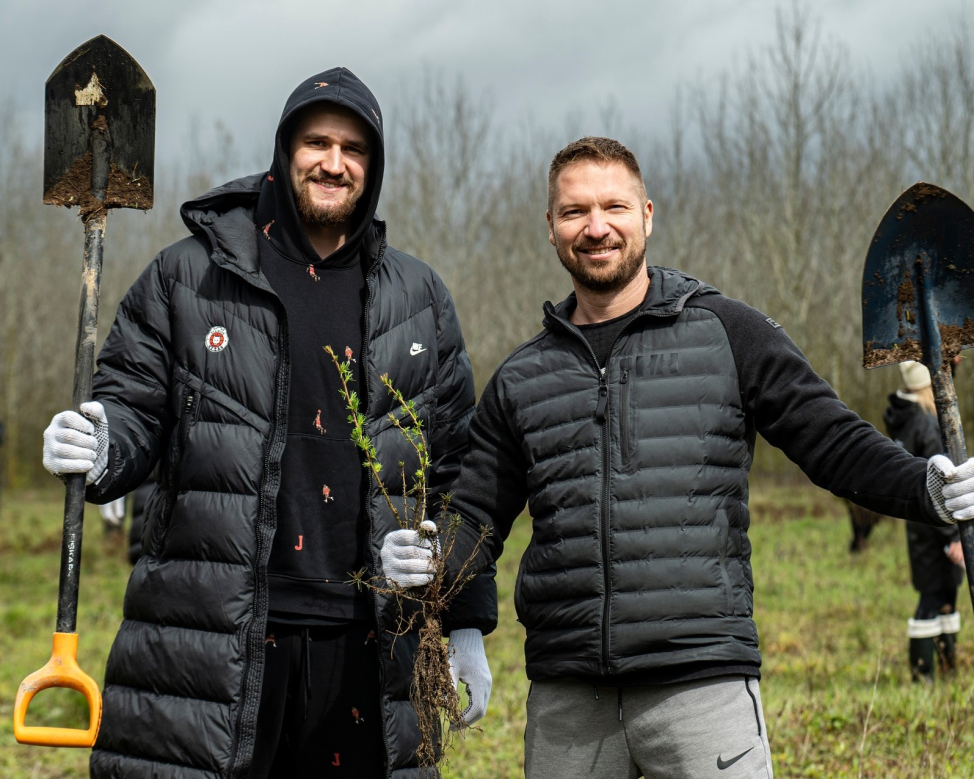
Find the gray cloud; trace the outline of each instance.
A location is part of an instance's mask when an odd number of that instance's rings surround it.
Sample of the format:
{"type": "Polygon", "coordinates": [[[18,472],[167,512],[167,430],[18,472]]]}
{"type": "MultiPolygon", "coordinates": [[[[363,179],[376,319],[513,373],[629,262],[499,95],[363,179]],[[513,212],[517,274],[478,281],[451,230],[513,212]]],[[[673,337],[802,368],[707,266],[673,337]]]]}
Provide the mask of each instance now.
{"type": "MultiPolygon", "coordinates": [[[[609,6],[585,0],[472,2],[465,0],[376,0],[354,4],[303,1],[221,0],[146,2],[103,0],[96,4],[1,0],[5,41],[0,50],[0,102],[14,105],[29,133],[42,133],[43,82],[64,55],[99,32],[111,36],[138,59],[158,89],[158,155],[166,160],[179,154],[193,116],[205,128],[219,120],[232,130],[242,150],[259,149],[268,144],[286,94],[304,77],[337,64],[349,66],[373,88],[383,105],[389,105],[428,69],[450,81],[460,76],[475,96],[491,94],[498,119],[507,124],[531,116],[536,124],[560,124],[569,113],[594,112],[612,103],[620,108],[625,123],[659,135],[667,129],[676,87],[707,82],[724,70],[745,65],[748,54],[774,41],[775,6],[763,0],[664,3],[647,0],[621,0],[609,6]]],[[[884,79],[925,38],[948,31],[963,15],[963,0],[821,0],[811,7],[827,38],[848,48],[850,66],[884,79]]]]}

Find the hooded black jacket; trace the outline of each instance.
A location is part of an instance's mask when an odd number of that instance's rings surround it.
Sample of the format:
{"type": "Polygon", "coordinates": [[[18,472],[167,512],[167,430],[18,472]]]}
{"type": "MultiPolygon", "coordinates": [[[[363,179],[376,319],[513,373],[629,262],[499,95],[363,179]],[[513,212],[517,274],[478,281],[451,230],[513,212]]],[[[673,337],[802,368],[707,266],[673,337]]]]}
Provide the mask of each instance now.
{"type": "MultiPolygon", "coordinates": [[[[906,526],[906,531],[913,586],[918,592],[934,594],[957,587],[963,581],[963,569],[949,560],[944,553],[944,546],[961,539],[956,525],[945,527],[933,527],[909,521],[906,526]]],[[[936,416],[926,412],[916,401],[894,393],[889,396],[889,404],[883,416],[888,435],[911,454],[927,459],[944,451],[936,416]]]]}
{"type": "MultiPolygon", "coordinates": [[[[287,316],[258,265],[256,207],[265,174],[237,180],[183,206],[182,215],[192,234],[162,251],[127,292],[100,356],[94,396],[106,407],[111,437],[108,472],[99,484],[89,488],[88,499],[100,504],[131,491],[161,462],[162,482],[146,503],[142,554],[127,585],[122,624],[111,651],[106,672],[103,721],[91,759],[92,777],[246,778],[251,759],[261,687],[268,599],[266,568],[277,524],[277,500],[287,424],[290,367],[287,316]],[[208,335],[216,326],[226,330],[223,349],[207,349],[208,335]]],[[[386,416],[397,409],[378,379],[385,372],[416,406],[426,428],[433,461],[428,478],[433,494],[447,490],[457,472],[474,399],[471,371],[452,300],[439,277],[426,264],[386,245],[384,224],[371,218],[363,229],[362,251],[368,261],[362,387],[367,403],[367,430],[383,463],[416,469],[413,451],[386,416]],[[422,353],[410,355],[414,342],[427,346],[422,353]]],[[[399,611],[392,599],[373,597],[381,669],[383,728],[389,777],[414,777],[418,729],[408,698],[416,635],[393,638],[399,611]]],[[[490,574],[461,593],[443,629],[474,627],[488,633],[496,623],[496,596],[490,574]]],[[[386,533],[398,528],[376,485],[370,482],[365,502],[368,525],[367,561],[373,574],[381,575],[379,552],[386,533]]],[[[324,80],[337,85],[327,98],[354,106],[382,139],[378,110],[356,90],[342,91],[340,85],[354,76],[341,69],[310,79],[298,92],[324,80]]]]}

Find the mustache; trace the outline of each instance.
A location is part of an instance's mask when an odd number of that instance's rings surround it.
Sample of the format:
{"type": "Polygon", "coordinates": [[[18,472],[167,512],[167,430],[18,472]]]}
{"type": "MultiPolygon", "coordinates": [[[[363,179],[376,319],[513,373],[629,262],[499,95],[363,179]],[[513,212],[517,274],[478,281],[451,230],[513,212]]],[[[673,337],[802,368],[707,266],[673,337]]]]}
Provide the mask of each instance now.
{"type": "Polygon", "coordinates": [[[306,181],[313,181],[332,186],[350,187],[354,184],[350,179],[344,176],[331,176],[310,174],[306,177],[306,181]]]}
{"type": "Polygon", "coordinates": [[[579,241],[574,243],[572,248],[576,251],[605,251],[615,249],[622,249],[625,244],[613,243],[605,243],[585,241],[579,241]]]}

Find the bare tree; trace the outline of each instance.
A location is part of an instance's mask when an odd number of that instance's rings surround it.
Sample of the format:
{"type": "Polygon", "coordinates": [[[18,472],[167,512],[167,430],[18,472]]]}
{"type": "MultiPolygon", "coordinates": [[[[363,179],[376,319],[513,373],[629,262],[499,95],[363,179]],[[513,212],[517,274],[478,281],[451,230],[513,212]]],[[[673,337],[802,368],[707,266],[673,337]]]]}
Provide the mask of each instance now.
{"type": "MultiPolygon", "coordinates": [[[[893,199],[918,177],[944,185],[969,201],[974,197],[974,60],[969,27],[956,24],[949,37],[917,42],[889,90],[851,68],[847,52],[827,40],[808,8],[795,3],[778,10],[774,44],[750,55],[742,72],[727,72],[711,84],[681,91],[672,109],[670,137],[654,141],[626,123],[626,107],[611,101],[590,111],[571,111],[560,127],[497,123],[491,98],[432,73],[404,85],[398,101],[387,109],[389,163],[379,213],[388,220],[391,242],[427,261],[443,276],[454,295],[479,387],[511,349],[540,330],[542,301],[562,299],[572,288],[549,242],[545,220],[547,167],[553,154],[567,142],[588,134],[613,134],[638,153],[656,210],[647,256],[651,264],[681,268],[778,319],[846,403],[877,424],[887,395],[899,382],[896,369],[862,370],[860,285],[863,260],[875,226],[893,199]]],[[[10,107],[0,110],[0,200],[0,417],[7,425],[7,443],[0,451],[0,477],[8,484],[28,485],[45,478],[40,463],[40,434],[53,413],[69,404],[83,230],[73,212],[41,206],[41,146],[27,140],[10,107]]],[[[156,206],[150,213],[115,211],[109,223],[100,321],[103,337],[127,288],[160,248],[185,234],[178,211],[179,202],[238,175],[266,168],[271,148],[242,154],[230,130],[219,124],[209,133],[191,122],[182,158],[157,170],[156,206]]],[[[958,378],[963,416],[974,412],[974,394],[963,390],[970,369],[962,365],[958,378]]],[[[771,452],[760,454],[755,467],[779,469],[784,458],[771,452]]]]}

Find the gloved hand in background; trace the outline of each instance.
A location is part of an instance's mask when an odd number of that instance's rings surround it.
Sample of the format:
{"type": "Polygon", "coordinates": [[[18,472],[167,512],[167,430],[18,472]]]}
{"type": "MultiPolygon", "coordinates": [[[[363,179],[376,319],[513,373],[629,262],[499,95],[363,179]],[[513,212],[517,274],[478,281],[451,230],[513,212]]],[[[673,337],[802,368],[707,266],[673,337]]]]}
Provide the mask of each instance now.
{"type": "Polygon", "coordinates": [[[943,521],[952,523],[974,519],[974,458],[969,459],[963,464],[956,466],[944,455],[936,455],[928,461],[927,480],[927,487],[933,504],[943,521]]]}
{"type": "Polygon", "coordinates": [[[99,506],[100,513],[105,525],[106,531],[117,532],[121,531],[123,525],[125,513],[125,498],[123,497],[99,506]]]}
{"type": "Polygon", "coordinates": [[[71,473],[85,473],[87,486],[100,481],[107,469],[109,437],[107,416],[101,403],[92,401],[81,405],[83,416],[73,411],[64,411],[54,416],[51,422],[44,432],[43,465],[49,472],[58,477],[71,473]]]}
{"type": "Polygon", "coordinates": [[[451,674],[455,687],[459,688],[460,680],[466,684],[469,700],[469,704],[464,712],[464,720],[470,725],[485,716],[492,685],[492,677],[486,657],[481,631],[476,629],[452,630],[449,637],[448,650],[451,674]]]}

